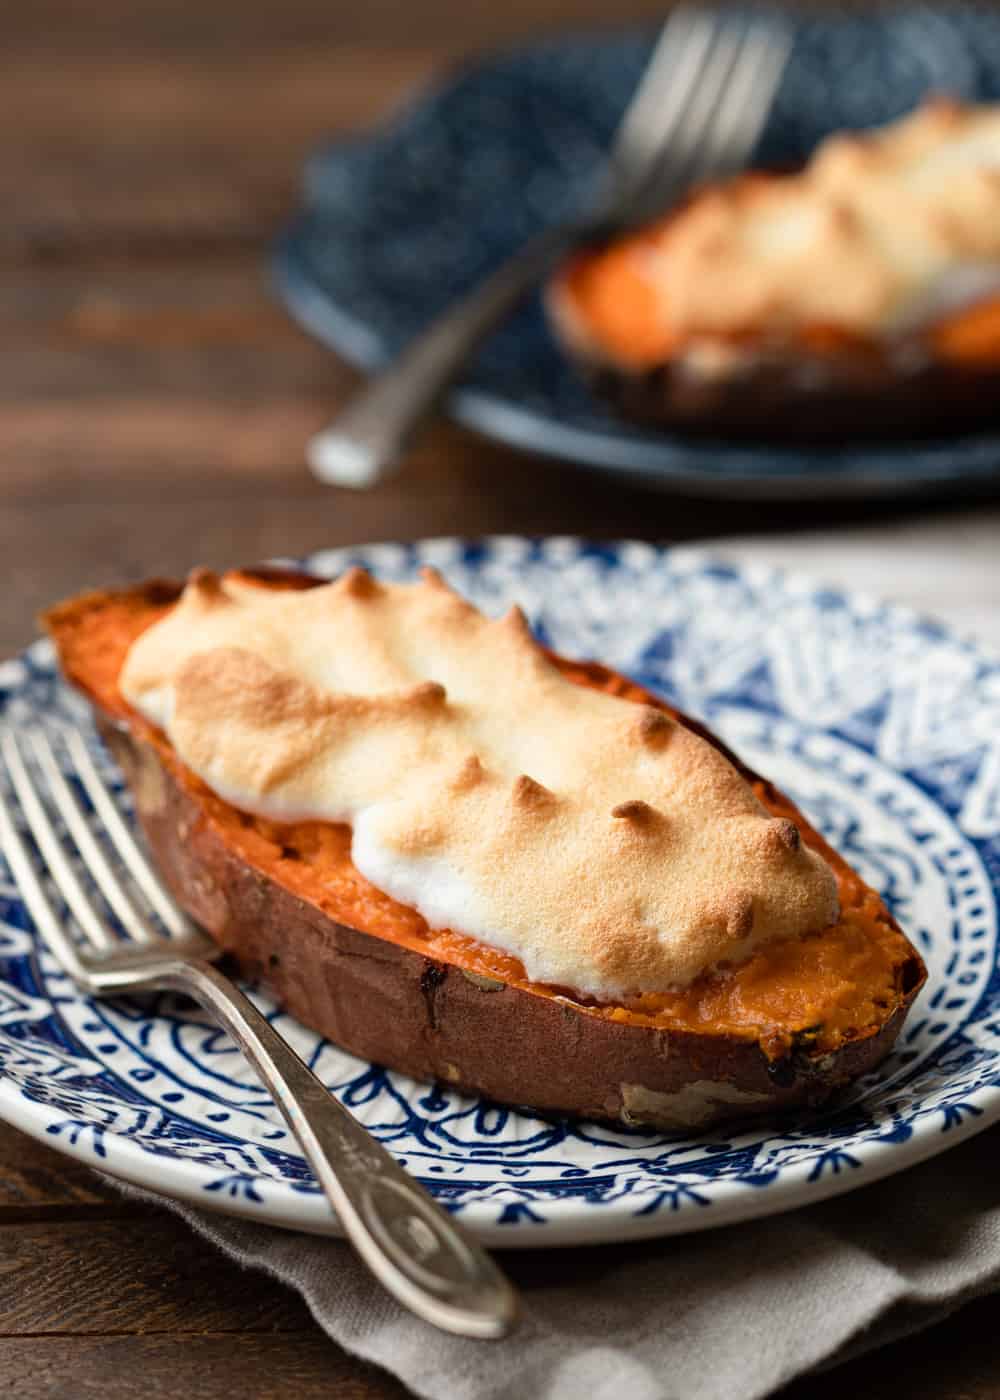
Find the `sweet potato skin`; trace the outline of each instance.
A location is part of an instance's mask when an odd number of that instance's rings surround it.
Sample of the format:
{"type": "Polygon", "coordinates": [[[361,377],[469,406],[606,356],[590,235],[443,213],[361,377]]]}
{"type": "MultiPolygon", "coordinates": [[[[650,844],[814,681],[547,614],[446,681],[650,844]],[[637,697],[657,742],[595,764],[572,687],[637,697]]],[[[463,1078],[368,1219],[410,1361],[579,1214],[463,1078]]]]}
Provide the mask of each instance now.
{"type": "MultiPolygon", "coordinates": [[[[132,726],[126,708],[106,709],[78,666],[67,665],[68,678],[90,698],[104,739],[123,770],[153,857],[179,903],[251,977],[266,982],[291,1014],[355,1055],[424,1080],[440,1080],[462,1091],[541,1111],[663,1129],[700,1129],[714,1123],[820,1103],[845,1084],[875,1066],[890,1049],[926,974],[916,951],[899,970],[899,995],[883,1023],[825,1053],[795,1043],[777,1060],[751,1035],[700,1034],[607,1018],[570,999],[486,979],[460,967],[338,922],[233,850],[202,808],[197,784],[186,782],[183,770],[167,765],[140,725],[132,726]]],[[[120,595],[131,608],[161,607],[179,596],[181,585],[159,579],[120,595]]],[[[57,644],[79,609],[101,605],[100,593],[59,605],[45,618],[57,644]]],[[[279,587],[308,588],[320,580],[293,571],[254,570],[258,578],[279,587]]],[[[750,782],[757,777],[699,723],[684,721],[728,756],[750,782]]],[[[616,677],[596,663],[581,667],[600,685],[616,677]]]]}
{"type": "Polygon", "coordinates": [[[890,1049],[923,978],[915,970],[912,989],[878,1031],[822,1056],[796,1051],[777,1061],[768,1060],[757,1040],[671,1031],[607,1020],[577,1004],[468,975],[459,968],[337,923],[237,856],[203,818],[195,796],[164,768],[156,750],[121,726],[103,722],[104,737],[126,776],[146,838],[165,880],[186,911],[211,934],[247,976],[267,982],[287,1011],[352,1053],[423,1080],[439,1080],[466,1092],[547,1112],[666,1129],[702,1128],[716,1122],[821,1102],[841,1086],[874,1066],[890,1049]]]}
{"type": "Polygon", "coordinates": [[[918,340],[895,347],[891,355],[859,350],[831,354],[785,347],[762,347],[758,356],[726,373],[694,373],[680,360],[666,360],[647,370],[633,370],[613,362],[599,347],[571,297],[564,272],[556,272],[545,291],[545,304],[554,337],[596,393],[623,417],[646,426],[696,436],[804,444],[833,444],[846,438],[881,440],[934,437],[951,432],[969,433],[1000,425],[1000,365],[995,363],[934,357],[918,340]]]}

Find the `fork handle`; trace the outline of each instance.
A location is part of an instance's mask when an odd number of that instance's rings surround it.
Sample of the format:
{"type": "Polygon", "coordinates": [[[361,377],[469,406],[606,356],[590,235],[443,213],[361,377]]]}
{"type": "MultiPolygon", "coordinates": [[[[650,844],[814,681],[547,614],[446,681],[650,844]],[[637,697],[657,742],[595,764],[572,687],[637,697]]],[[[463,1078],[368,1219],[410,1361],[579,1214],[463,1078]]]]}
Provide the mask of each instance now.
{"type": "MultiPolygon", "coordinates": [[[[162,957],[158,964],[145,948],[144,984],[186,992],[214,1014],[243,1050],[264,1081],[315,1172],[348,1238],[381,1284],[412,1312],[446,1331],[477,1338],[498,1338],[509,1332],[517,1313],[516,1293],[489,1256],[338,1102],[245,995],[211,964],[162,957]]],[[[132,972],[129,985],[134,989],[137,980],[132,972]]]]}
{"type": "Polygon", "coordinates": [[[465,364],[478,343],[537,284],[557,256],[572,240],[575,234],[562,226],[538,234],[433,321],[429,328],[417,336],[388,367],[376,374],[348,403],[334,422],[310,441],[306,454],[313,474],[323,482],[364,488],[384,478],[396,465],[412,433],[465,364]]]}

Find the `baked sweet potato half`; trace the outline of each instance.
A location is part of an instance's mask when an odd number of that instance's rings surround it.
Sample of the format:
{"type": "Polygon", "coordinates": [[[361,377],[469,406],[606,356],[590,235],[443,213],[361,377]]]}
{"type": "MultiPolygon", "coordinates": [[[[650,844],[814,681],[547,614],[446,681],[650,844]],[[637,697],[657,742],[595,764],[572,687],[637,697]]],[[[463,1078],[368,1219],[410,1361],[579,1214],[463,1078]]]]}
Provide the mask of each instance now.
{"type": "MultiPolygon", "coordinates": [[[[541,1111],[675,1130],[819,1102],[878,1063],[891,1047],[926,974],[921,960],[880,899],[821,838],[783,793],[747,769],[706,730],[624,677],[597,664],[550,657],[560,673],[577,685],[631,701],[651,732],[664,715],[720,751],[751,786],[786,848],[820,853],[836,876],[837,921],[805,937],[771,940],[738,964],[717,966],[680,988],[603,1001],[529,979],[521,960],[484,941],[430,926],[421,916],[366,880],[351,861],[351,828],[330,821],[265,819],[226,802],[182,762],[164,732],[125,701],[118,681],[133,642],[177,604],[183,585],[157,580],[124,591],[89,593],[55,606],[44,618],[67,680],[89,699],[105,739],[124,772],[152,854],[177,899],[251,978],[263,979],[292,1014],[350,1052],[410,1075],[541,1111]]],[[[239,586],[283,591],[310,589],[322,582],[305,574],[260,569],[225,576],[239,586]]],[[[622,811],[615,815],[643,822],[646,815],[622,811]]]]}
{"type": "Polygon", "coordinates": [[[917,437],[996,426],[1000,421],[1000,190],[993,174],[1000,155],[1000,107],[979,108],[938,100],[887,129],[828,138],[803,170],[787,173],[754,172],[701,189],[653,224],[574,253],[557,269],[545,292],[554,335],[597,390],[625,416],[652,426],[722,437],[822,442],[844,438],[917,437]]]}

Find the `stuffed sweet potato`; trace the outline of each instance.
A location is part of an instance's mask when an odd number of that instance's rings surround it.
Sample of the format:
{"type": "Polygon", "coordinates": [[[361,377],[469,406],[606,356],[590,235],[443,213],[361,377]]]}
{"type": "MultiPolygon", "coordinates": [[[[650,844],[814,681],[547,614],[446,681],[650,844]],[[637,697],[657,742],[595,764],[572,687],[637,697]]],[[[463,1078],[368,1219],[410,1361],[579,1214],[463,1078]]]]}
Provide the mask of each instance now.
{"type": "Polygon", "coordinates": [[[790,174],[753,173],[699,190],[655,224],[573,254],[553,276],[545,294],[551,323],[559,341],[601,392],[627,417],[686,432],[777,440],[900,437],[973,430],[1000,423],[1000,189],[994,173],[1000,156],[1000,107],[978,108],[937,100],[892,127],[826,140],[803,170],[790,174]]]}
{"type": "MultiPolygon", "coordinates": [[[[749,788],[746,801],[761,811],[763,844],[777,872],[827,871],[836,903],[833,919],[801,936],[768,938],[735,962],[723,960],[679,984],[603,997],[528,975],[524,960],[481,937],[437,926],[363,876],[352,860],[352,831],[344,822],[255,814],[224,799],[183,761],[163,729],[123,698],[120,679],[136,640],[175,610],[183,586],[155,581],[123,592],[87,594],[54,607],[45,618],[66,676],[92,702],[99,725],[127,777],[151,851],[176,898],[250,976],[264,978],[291,1013],[353,1053],[407,1073],[541,1111],[668,1128],[687,1128],[821,1101],[886,1055],[925,976],[923,964],[879,898],[819,836],[785,796],[741,765],[712,735],[631,682],[599,665],[550,657],[545,665],[577,686],[618,699],[621,712],[654,751],[675,724],[683,752],[705,749],[704,769],[749,788]]],[[[314,588],[320,581],[301,574],[255,570],[192,584],[210,609],[220,587],[285,593],[314,588]]],[[[651,839],[657,816],[645,802],[625,802],[610,817],[634,846],[651,839]]],[[[538,820],[559,797],[528,778],[513,786],[526,822],[538,820]]],[[[720,900],[724,936],[743,937],[754,923],[753,901],[720,900]]],[[[423,685],[415,704],[441,705],[444,687],[423,685]]],[[[628,981],[628,964],[603,961],[628,981]]],[[[296,698],[281,692],[282,715],[296,698]]],[[[345,584],[363,596],[367,583],[345,584]]]]}

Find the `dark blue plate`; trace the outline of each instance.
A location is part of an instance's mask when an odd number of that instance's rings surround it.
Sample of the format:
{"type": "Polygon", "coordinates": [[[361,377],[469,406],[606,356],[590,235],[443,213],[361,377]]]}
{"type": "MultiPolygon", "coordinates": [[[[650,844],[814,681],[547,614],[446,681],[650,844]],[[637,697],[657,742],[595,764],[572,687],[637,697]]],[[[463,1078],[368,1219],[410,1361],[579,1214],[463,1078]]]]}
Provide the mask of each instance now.
{"type": "MultiPolygon", "coordinates": [[[[374,369],[531,233],[572,209],[596,169],[649,54],[649,32],[569,38],[497,57],[424,94],[388,124],[360,140],[342,141],[315,156],[306,170],[304,210],[278,246],[275,265],[280,292],[298,319],[348,360],[374,369]]],[[[832,447],[787,447],[696,441],[628,426],[595,400],[552,340],[536,296],[487,341],[447,405],[459,421],[515,446],[675,487],[774,496],[857,495],[984,485],[999,478],[1000,433],[891,444],[855,441],[832,447]]],[[[931,91],[981,99],[1000,99],[1000,16],[966,8],[916,7],[878,16],[793,19],[794,45],[786,75],[754,160],[774,165],[800,159],[830,130],[870,125],[898,117],[931,91]]]]}

